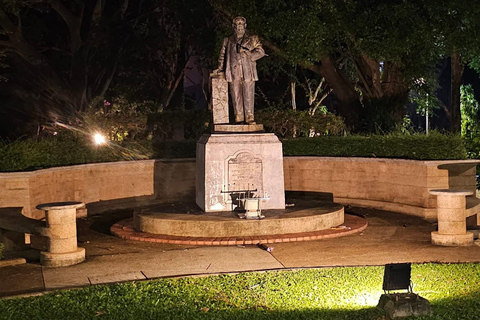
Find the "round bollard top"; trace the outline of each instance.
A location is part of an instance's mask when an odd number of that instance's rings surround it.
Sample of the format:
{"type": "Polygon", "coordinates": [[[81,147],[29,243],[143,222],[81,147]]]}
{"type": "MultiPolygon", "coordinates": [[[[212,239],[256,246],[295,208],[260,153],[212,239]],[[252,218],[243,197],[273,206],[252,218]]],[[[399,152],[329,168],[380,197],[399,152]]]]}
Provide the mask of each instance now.
{"type": "Polygon", "coordinates": [[[448,195],[455,196],[468,196],[473,195],[473,191],[457,189],[436,189],[428,191],[433,195],[437,195],[448,196],[448,195]]]}
{"type": "Polygon", "coordinates": [[[80,208],[84,206],[84,202],[75,202],[71,201],[73,202],[57,202],[40,204],[36,206],[37,209],[42,210],[58,210],[73,209],[80,208]]]}

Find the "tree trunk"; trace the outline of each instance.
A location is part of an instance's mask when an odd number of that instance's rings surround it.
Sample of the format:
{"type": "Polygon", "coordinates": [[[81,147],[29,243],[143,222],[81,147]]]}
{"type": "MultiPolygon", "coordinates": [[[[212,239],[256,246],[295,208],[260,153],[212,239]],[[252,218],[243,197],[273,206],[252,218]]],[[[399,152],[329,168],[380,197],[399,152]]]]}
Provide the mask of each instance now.
{"type": "Polygon", "coordinates": [[[324,77],[327,83],[339,100],[339,114],[344,117],[347,126],[353,131],[360,129],[360,123],[362,107],[359,98],[359,94],[355,91],[354,86],[348,79],[344,73],[344,72],[337,68],[335,64],[329,56],[326,56],[321,59],[321,65],[314,65],[309,69],[324,77]]]}
{"type": "Polygon", "coordinates": [[[454,49],[451,59],[451,70],[452,68],[451,76],[451,122],[450,131],[458,134],[461,130],[461,122],[460,99],[460,90],[464,69],[464,65],[461,60],[460,54],[454,49]]]}
{"type": "Polygon", "coordinates": [[[290,85],[291,93],[291,101],[292,109],[295,110],[296,110],[296,92],[295,81],[291,81],[290,85]]]}

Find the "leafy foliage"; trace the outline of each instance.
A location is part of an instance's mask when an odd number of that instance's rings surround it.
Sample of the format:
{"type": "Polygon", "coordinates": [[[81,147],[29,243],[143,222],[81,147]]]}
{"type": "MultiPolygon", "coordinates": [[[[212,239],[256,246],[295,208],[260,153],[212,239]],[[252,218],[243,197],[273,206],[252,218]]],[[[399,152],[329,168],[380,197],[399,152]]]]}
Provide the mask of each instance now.
{"type": "MultiPolygon", "coordinates": [[[[211,8],[207,0],[191,0],[177,1],[149,0],[154,9],[151,12],[140,17],[139,22],[120,56],[118,70],[107,95],[112,100],[120,98],[128,102],[137,104],[147,101],[151,102],[153,112],[161,111],[165,109],[176,109],[183,103],[176,101],[182,94],[184,76],[188,69],[198,68],[199,74],[194,75],[202,78],[204,87],[208,81],[208,72],[210,53],[214,51],[214,27],[211,8]]],[[[207,92],[207,88],[202,88],[207,92]]]]}
{"type": "Polygon", "coordinates": [[[477,55],[480,47],[479,22],[480,7],[475,0],[467,0],[460,3],[456,1],[408,0],[403,1],[371,0],[356,1],[352,0],[340,1],[316,0],[309,1],[293,0],[262,1],[224,0],[211,0],[217,10],[228,18],[240,14],[248,17],[250,27],[263,36],[271,58],[276,56],[286,59],[291,63],[313,71],[325,77],[327,83],[339,100],[337,113],[345,118],[347,125],[356,132],[367,131],[374,132],[378,128],[385,132],[391,130],[402,121],[409,91],[418,79],[428,77],[438,60],[455,52],[466,58],[477,55]],[[381,116],[376,117],[377,111],[381,116]]]}
{"type": "Polygon", "coordinates": [[[150,114],[148,117],[147,126],[148,131],[152,133],[154,140],[162,141],[167,140],[197,139],[209,129],[211,114],[205,110],[187,110],[185,111],[179,110],[173,111],[166,111],[159,113],[150,114]]]}
{"type": "Polygon", "coordinates": [[[263,123],[268,132],[272,132],[282,138],[284,138],[318,136],[331,135],[338,135],[344,133],[346,128],[342,118],[331,113],[324,113],[318,112],[312,115],[307,111],[298,111],[287,108],[272,107],[256,111],[256,118],[259,123],[263,123]]]}
{"type": "Polygon", "coordinates": [[[479,105],[474,96],[474,91],[472,85],[461,86],[461,118],[462,122],[461,131],[462,137],[475,140],[480,143],[480,140],[479,105]]]}
{"type": "MultiPolygon", "coordinates": [[[[64,132],[54,137],[37,140],[33,139],[18,140],[10,143],[0,141],[0,172],[21,171],[60,166],[89,163],[157,158],[195,158],[197,139],[175,140],[155,139],[151,141],[125,141],[121,143],[111,142],[104,146],[95,146],[88,136],[64,132]]],[[[427,136],[420,134],[401,135],[399,134],[363,136],[356,135],[342,136],[328,136],[312,138],[306,138],[286,139],[282,140],[284,155],[289,156],[311,155],[316,156],[376,157],[416,159],[423,160],[456,159],[467,159],[467,154],[460,136],[452,135],[443,135],[437,132],[433,132],[427,136]]]]}
{"type": "Polygon", "coordinates": [[[480,159],[480,130],[479,105],[474,96],[474,91],[471,85],[461,86],[461,134],[464,139],[468,154],[469,158],[476,159],[480,159]]]}
{"type": "Polygon", "coordinates": [[[433,132],[429,135],[419,134],[403,135],[397,134],[364,136],[356,135],[341,137],[330,136],[317,138],[304,138],[283,140],[284,154],[294,156],[304,155],[321,156],[344,156],[367,157],[398,158],[425,160],[458,159],[466,159],[467,155],[461,137],[456,135],[444,135],[437,132],[433,132]]]}
{"type": "Polygon", "coordinates": [[[3,258],[3,251],[5,246],[4,244],[0,242],[0,260],[4,259],[3,258]]]}
{"type": "MultiPolygon", "coordinates": [[[[341,267],[291,271],[276,271],[261,273],[246,273],[205,277],[173,279],[92,286],[77,290],[55,292],[42,296],[17,299],[0,300],[0,319],[80,319],[101,317],[107,319],[360,319],[381,319],[385,316],[383,311],[375,307],[382,292],[383,267],[341,267]]],[[[422,264],[412,266],[412,280],[415,292],[429,300],[433,309],[433,315],[422,319],[476,319],[480,303],[480,293],[478,287],[480,268],[479,264],[422,264]]]]}
{"type": "Polygon", "coordinates": [[[124,160],[147,159],[151,157],[151,147],[146,141],[143,145],[135,142],[121,144],[109,143],[105,146],[95,146],[90,137],[64,132],[53,138],[47,138],[38,140],[32,139],[19,140],[11,143],[4,142],[0,142],[0,153],[3,155],[0,158],[0,172],[33,170],[43,168],[89,163],[117,161],[124,160]]]}

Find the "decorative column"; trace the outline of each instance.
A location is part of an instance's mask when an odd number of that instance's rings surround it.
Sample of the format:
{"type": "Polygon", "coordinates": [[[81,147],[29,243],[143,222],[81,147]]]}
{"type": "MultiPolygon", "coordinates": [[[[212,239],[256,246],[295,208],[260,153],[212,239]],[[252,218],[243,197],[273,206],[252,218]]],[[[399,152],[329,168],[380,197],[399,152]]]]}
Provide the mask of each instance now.
{"type": "Polygon", "coordinates": [[[447,246],[465,246],[472,245],[474,240],[474,236],[472,232],[467,232],[465,208],[466,210],[466,196],[470,196],[473,195],[473,191],[449,189],[442,189],[438,190],[431,190],[430,194],[437,196],[437,208],[438,230],[431,233],[432,244],[447,246]]]}
{"type": "Polygon", "coordinates": [[[77,208],[81,208],[85,205],[81,202],[59,202],[57,203],[51,203],[39,204],[36,208],[40,210],[45,210],[47,233],[46,235],[48,238],[47,252],[41,252],[40,257],[40,261],[43,266],[54,267],[67,266],[77,264],[85,260],[85,248],[77,248],[76,213],[77,208]]]}

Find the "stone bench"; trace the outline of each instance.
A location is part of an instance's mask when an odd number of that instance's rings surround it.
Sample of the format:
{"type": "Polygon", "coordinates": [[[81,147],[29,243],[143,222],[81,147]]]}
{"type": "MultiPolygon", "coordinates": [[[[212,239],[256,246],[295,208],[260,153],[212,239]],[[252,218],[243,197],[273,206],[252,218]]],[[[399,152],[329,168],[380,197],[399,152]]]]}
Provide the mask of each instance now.
{"type": "Polygon", "coordinates": [[[46,221],[35,220],[26,217],[16,210],[2,210],[0,217],[0,229],[8,230],[36,236],[46,237],[47,241],[46,251],[40,252],[40,263],[45,266],[52,267],[67,266],[79,263],[85,260],[85,248],[77,248],[76,217],[76,212],[78,208],[84,208],[83,202],[59,202],[57,203],[49,203],[37,205],[37,209],[45,211],[46,221]]]}
{"type": "Polygon", "coordinates": [[[467,231],[467,202],[466,197],[473,195],[473,191],[453,189],[438,189],[436,190],[431,190],[430,194],[437,196],[437,205],[438,231],[433,231],[431,234],[432,243],[436,245],[449,246],[465,246],[472,245],[474,240],[474,234],[467,231]]]}

